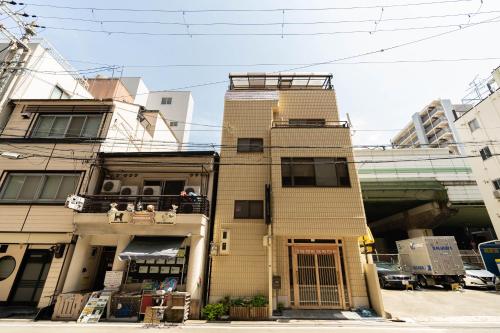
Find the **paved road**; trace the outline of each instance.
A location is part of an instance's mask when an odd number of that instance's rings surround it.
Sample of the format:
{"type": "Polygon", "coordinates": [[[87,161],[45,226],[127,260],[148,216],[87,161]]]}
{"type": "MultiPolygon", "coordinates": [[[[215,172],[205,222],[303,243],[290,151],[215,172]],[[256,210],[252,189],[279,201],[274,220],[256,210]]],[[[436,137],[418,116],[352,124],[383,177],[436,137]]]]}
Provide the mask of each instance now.
{"type": "Polygon", "coordinates": [[[465,316],[500,316],[500,292],[484,290],[466,289],[462,291],[447,291],[439,287],[435,287],[431,289],[420,289],[415,291],[385,290],[382,291],[384,302],[385,310],[391,314],[393,318],[397,318],[432,321],[439,317],[448,317],[448,320],[465,316]]]}
{"type": "Polygon", "coordinates": [[[475,322],[431,323],[404,323],[381,321],[296,321],[285,323],[252,322],[232,324],[205,324],[191,323],[185,326],[157,328],[149,328],[135,324],[110,324],[102,323],[91,325],[70,323],[44,322],[22,322],[0,321],[0,333],[64,333],[68,332],[81,333],[87,332],[98,333],[132,333],[153,332],[163,330],[174,333],[180,332],[187,333],[195,332],[212,333],[239,332],[244,333],[256,332],[263,333],[278,333],[282,332],[291,333],[334,332],[392,333],[403,332],[414,333],[451,333],[500,332],[500,320],[488,322],[482,321],[475,322]]]}

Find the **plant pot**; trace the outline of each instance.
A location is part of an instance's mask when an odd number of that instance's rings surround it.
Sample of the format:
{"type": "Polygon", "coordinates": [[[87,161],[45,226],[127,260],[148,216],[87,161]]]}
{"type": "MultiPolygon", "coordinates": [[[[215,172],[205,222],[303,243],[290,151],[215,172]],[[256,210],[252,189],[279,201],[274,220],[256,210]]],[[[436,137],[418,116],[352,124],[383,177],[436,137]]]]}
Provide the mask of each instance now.
{"type": "Polygon", "coordinates": [[[233,320],[249,320],[250,318],[250,309],[249,307],[241,306],[231,306],[230,309],[230,318],[233,320]]]}
{"type": "Polygon", "coordinates": [[[250,318],[254,320],[264,320],[268,319],[268,307],[266,306],[262,307],[251,307],[250,310],[250,318]]]}

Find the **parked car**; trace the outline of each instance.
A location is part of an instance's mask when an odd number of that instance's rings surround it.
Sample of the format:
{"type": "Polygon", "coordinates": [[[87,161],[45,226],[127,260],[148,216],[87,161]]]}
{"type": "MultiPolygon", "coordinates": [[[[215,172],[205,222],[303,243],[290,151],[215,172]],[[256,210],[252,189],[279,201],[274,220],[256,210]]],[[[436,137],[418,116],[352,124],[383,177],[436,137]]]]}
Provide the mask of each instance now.
{"type": "Polygon", "coordinates": [[[465,272],[465,276],[463,279],[463,286],[466,287],[495,288],[495,275],[481,267],[472,264],[464,263],[465,272]]]}
{"type": "Polygon", "coordinates": [[[391,263],[384,263],[380,262],[376,264],[378,273],[379,281],[381,288],[395,287],[400,288],[405,288],[406,285],[409,284],[416,286],[416,280],[415,276],[410,273],[402,271],[398,265],[391,263]]]}

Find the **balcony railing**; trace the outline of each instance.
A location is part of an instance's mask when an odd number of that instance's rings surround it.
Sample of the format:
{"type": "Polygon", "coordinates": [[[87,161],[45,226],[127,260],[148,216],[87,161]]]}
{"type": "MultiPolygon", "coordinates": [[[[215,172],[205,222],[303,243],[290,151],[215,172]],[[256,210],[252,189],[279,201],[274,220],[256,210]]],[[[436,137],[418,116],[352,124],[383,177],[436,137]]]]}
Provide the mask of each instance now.
{"type": "Polygon", "coordinates": [[[85,202],[82,213],[105,213],[109,211],[112,203],[117,203],[116,209],[120,211],[124,211],[133,204],[134,209],[137,210],[141,204],[145,211],[148,205],[153,205],[156,211],[168,211],[172,209],[173,205],[177,206],[176,212],[179,214],[203,214],[209,217],[209,201],[206,196],[191,196],[169,195],[143,195],[137,196],[115,195],[90,195],[84,196],[85,202]]]}
{"type": "Polygon", "coordinates": [[[281,121],[273,121],[273,128],[349,128],[349,125],[347,121],[306,121],[302,122],[298,121],[297,122],[281,121]]]}

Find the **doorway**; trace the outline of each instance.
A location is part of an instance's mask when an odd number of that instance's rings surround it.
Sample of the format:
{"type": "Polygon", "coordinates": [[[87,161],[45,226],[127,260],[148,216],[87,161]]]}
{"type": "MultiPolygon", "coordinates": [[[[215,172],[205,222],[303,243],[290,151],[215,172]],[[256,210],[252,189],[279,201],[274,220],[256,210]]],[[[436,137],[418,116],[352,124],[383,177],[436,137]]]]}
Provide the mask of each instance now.
{"type": "Polygon", "coordinates": [[[50,250],[36,249],[28,249],[25,255],[9,297],[9,304],[14,305],[36,306],[40,299],[47,277],[50,267],[53,255],[50,250]]]}
{"type": "Polygon", "coordinates": [[[111,247],[105,246],[107,247],[103,247],[102,251],[97,268],[96,276],[94,282],[92,290],[100,290],[104,289],[104,282],[106,271],[111,271],[112,269],[115,256],[116,252],[116,247],[111,247]]]}
{"type": "Polygon", "coordinates": [[[293,287],[294,305],[295,308],[327,309],[346,309],[345,295],[342,274],[342,267],[338,247],[334,245],[326,245],[322,244],[317,246],[309,245],[294,245],[291,252],[292,258],[293,287]]]}

